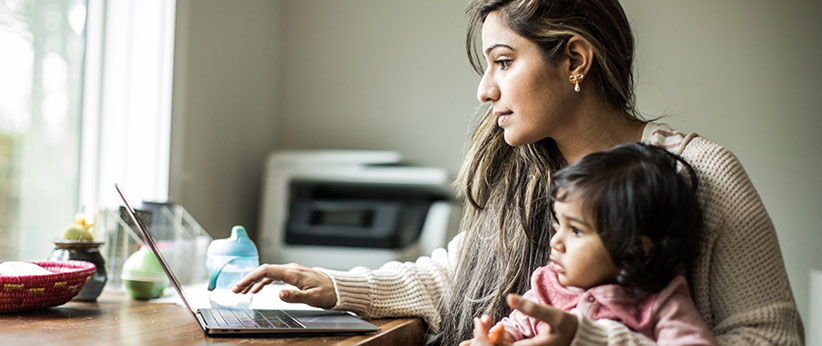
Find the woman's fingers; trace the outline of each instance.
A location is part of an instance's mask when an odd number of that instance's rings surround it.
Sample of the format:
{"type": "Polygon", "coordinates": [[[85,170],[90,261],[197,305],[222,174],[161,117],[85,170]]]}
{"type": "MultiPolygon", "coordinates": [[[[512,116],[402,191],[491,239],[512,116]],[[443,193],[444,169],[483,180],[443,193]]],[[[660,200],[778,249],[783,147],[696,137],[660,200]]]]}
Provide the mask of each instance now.
{"type": "Polygon", "coordinates": [[[281,281],[301,288],[310,284],[310,280],[306,280],[306,271],[314,271],[296,264],[277,265],[267,264],[262,264],[253,271],[240,280],[236,282],[232,291],[236,293],[247,293],[253,285],[256,285],[251,293],[257,293],[262,287],[275,281],[281,281]]]}
{"type": "MultiPolygon", "coordinates": [[[[254,285],[253,285],[253,289],[251,289],[251,293],[255,294],[259,292],[263,289],[263,287],[269,284],[275,280],[268,278],[263,278],[263,279],[254,285]]],[[[243,291],[247,292],[252,286],[250,286],[243,291]]]]}
{"type": "Polygon", "coordinates": [[[313,288],[306,290],[282,290],[280,293],[280,298],[284,301],[292,303],[305,303],[311,305],[316,305],[319,303],[319,299],[318,299],[321,294],[319,290],[313,288]]]}
{"type": "Polygon", "coordinates": [[[483,314],[480,318],[480,322],[482,323],[483,327],[490,330],[490,328],[492,325],[492,320],[490,316],[486,314],[483,314]]]}
{"type": "Polygon", "coordinates": [[[493,345],[488,338],[488,335],[490,327],[490,322],[491,320],[489,316],[484,315],[480,318],[474,318],[473,339],[471,345],[493,345]]]}
{"type": "Polygon", "coordinates": [[[562,314],[562,312],[548,305],[539,304],[523,298],[519,295],[515,294],[509,294],[507,297],[507,302],[510,307],[519,310],[525,314],[540,320],[551,325],[556,325],[558,318],[558,312],[562,314]]]}
{"type": "Polygon", "coordinates": [[[286,302],[293,303],[302,303],[301,298],[305,299],[304,298],[301,291],[289,290],[285,290],[285,289],[280,291],[279,296],[281,300],[286,302]]]}
{"type": "Polygon", "coordinates": [[[540,330],[537,336],[529,340],[523,340],[513,344],[517,346],[538,345],[558,346],[561,345],[569,345],[572,341],[578,326],[577,316],[560,310],[552,306],[533,302],[515,294],[508,294],[507,299],[509,306],[520,311],[545,323],[544,330],[540,330]]]}
{"type": "Polygon", "coordinates": [[[324,308],[331,308],[337,303],[337,299],[333,281],[327,274],[317,271],[313,269],[297,265],[287,265],[283,278],[284,281],[298,288],[300,290],[282,290],[279,297],[284,301],[294,303],[303,303],[314,306],[324,308]]]}
{"type": "Polygon", "coordinates": [[[322,308],[330,308],[336,305],[337,299],[333,281],[327,274],[296,264],[277,265],[263,264],[236,283],[232,291],[236,293],[258,293],[267,285],[278,280],[293,286],[300,290],[282,290],[279,297],[284,301],[292,303],[303,303],[322,308]]]}
{"type": "MultiPolygon", "coordinates": [[[[277,279],[282,275],[282,266],[264,264],[259,267],[235,283],[235,287],[231,290],[235,293],[247,293],[253,284],[261,282],[265,279],[277,279]]],[[[269,280],[266,284],[272,282],[269,280]]],[[[259,290],[255,290],[256,294],[259,290]]]]}

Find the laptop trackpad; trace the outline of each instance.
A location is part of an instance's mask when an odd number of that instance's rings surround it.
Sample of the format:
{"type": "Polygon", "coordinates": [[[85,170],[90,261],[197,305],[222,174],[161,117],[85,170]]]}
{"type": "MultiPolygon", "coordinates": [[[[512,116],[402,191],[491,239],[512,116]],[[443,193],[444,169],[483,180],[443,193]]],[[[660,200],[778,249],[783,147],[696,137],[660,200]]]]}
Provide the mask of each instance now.
{"type": "Polygon", "coordinates": [[[340,311],[330,311],[326,310],[322,311],[299,311],[289,310],[288,313],[304,325],[309,328],[345,327],[351,327],[362,326],[364,322],[358,318],[348,313],[340,311]]]}

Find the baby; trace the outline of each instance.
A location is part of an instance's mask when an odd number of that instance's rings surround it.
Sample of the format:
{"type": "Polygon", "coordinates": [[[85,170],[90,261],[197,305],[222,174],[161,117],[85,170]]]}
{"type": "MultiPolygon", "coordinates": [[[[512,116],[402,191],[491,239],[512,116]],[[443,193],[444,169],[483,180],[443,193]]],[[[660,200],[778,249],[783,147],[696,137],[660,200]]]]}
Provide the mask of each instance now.
{"type": "MultiPolygon", "coordinates": [[[[558,226],[551,240],[550,264],[536,269],[532,275],[531,287],[522,298],[550,306],[577,315],[577,324],[548,326],[542,321],[515,310],[491,329],[491,343],[507,344],[558,328],[568,328],[564,334],[573,336],[577,328],[583,328],[585,324],[618,322],[662,344],[711,345],[715,342],[709,329],[696,309],[683,274],[695,255],[697,238],[701,223],[701,214],[695,192],[697,183],[693,168],[680,158],[660,148],[638,143],[627,143],[599,153],[590,154],[556,173],[551,197],[558,226]],[[676,173],[678,164],[686,177],[676,173]]],[[[476,323],[475,335],[485,335],[490,318],[484,315],[481,322],[476,323]]]]}

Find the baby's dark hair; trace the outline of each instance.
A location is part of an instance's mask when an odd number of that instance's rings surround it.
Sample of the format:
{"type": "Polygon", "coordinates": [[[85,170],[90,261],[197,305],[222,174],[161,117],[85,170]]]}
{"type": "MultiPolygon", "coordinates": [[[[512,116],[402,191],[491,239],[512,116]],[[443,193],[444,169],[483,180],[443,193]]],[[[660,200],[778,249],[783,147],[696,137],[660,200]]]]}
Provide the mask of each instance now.
{"type": "Polygon", "coordinates": [[[617,283],[626,287],[648,293],[660,291],[678,274],[685,273],[696,255],[696,246],[702,222],[702,213],[696,197],[697,178],[692,167],[680,157],[661,148],[640,143],[625,143],[602,152],[590,154],[553,174],[552,200],[563,202],[581,198],[583,212],[587,212],[595,228],[618,269],[617,283]],[[682,175],[678,174],[678,164],[681,168],[682,175]]]}

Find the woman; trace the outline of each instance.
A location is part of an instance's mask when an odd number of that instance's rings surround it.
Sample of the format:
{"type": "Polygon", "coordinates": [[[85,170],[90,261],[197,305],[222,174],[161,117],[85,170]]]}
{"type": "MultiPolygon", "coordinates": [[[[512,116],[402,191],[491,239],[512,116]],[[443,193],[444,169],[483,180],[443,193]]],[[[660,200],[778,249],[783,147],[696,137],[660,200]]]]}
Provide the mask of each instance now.
{"type": "MultiPolygon", "coordinates": [[[[256,292],[275,279],[298,286],[299,291],[282,291],[283,301],[301,302],[320,307],[352,310],[366,317],[399,316],[421,316],[448,346],[472,337],[472,318],[486,313],[495,321],[511,312],[505,301],[506,294],[526,292],[531,271],[549,261],[551,226],[548,201],[551,173],[591,152],[600,151],[624,142],[637,141],[661,146],[683,157],[695,168],[701,186],[697,194],[705,216],[697,257],[687,274],[697,308],[720,344],[803,344],[803,329],[791,292],[773,226],[755,190],[736,158],[727,150],[694,134],[681,134],[664,125],[642,121],[634,107],[632,67],[634,48],[630,27],[620,4],[614,0],[519,0],[483,0],[469,8],[470,23],[467,44],[472,65],[483,75],[477,91],[479,100],[489,105],[474,133],[458,182],[467,200],[460,233],[447,246],[413,263],[391,262],[376,270],[361,268],[343,272],[289,265],[264,265],[237,284],[236,292],[256,292]],[[476,52],[476,37],[481,27],[481,52],[476,52]],[[487,62],[483,70],[479,59],[487,62]]],[[[615,344],[645,344],[654,342],[620,324],[601,321],[577,325],[574,332],[531,340],[548,344],[598,340],[615,344]]],[[[520,299],[517,308],[550,324],[575,321],[575,316],[520,299]]]]}

